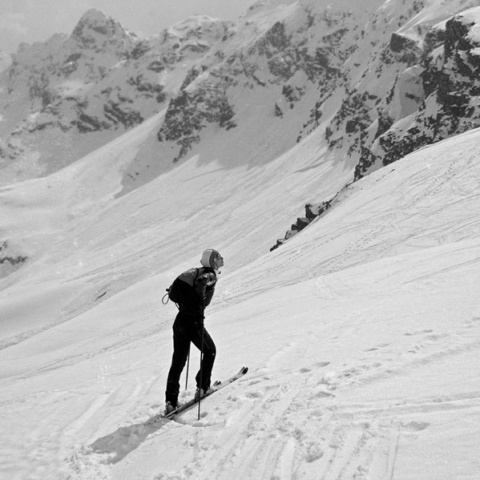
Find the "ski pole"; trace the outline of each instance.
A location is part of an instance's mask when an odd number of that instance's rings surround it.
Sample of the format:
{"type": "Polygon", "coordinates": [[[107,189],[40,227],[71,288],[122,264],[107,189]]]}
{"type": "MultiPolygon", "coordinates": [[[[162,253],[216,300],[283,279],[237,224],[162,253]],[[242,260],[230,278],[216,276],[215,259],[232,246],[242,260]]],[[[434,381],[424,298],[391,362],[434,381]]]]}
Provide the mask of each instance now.
{"type": "Polygon", "coordinates": [[[190,343],[189,346],[187,360],[186,377],[185,390],[189,389],[188,388],[189,369],[190,359],[190,343]]]}
{"type": "Polygon", "coordinates": [[[200,361],[200,377],[199,375],[200,383],[200,389],[199,393],[200,393],[198,404],[198,420],[200,420],[201,406],[201,395],[203,380],[202,378],[203,374],[203,360],[204,352],[203,354],[204,344],[204,321],[203,319],[202,326],[201,344],[200,361]]]}

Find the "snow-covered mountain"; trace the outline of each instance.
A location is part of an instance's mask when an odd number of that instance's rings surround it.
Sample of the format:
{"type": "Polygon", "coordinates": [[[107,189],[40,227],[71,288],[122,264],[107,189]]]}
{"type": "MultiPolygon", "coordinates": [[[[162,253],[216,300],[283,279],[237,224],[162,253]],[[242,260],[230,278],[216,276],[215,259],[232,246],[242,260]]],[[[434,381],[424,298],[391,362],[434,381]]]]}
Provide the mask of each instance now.
{"type": "Polygon", "coordinates": [[[218,21],[204,17],[192,18],[165,31],[157,37],[143,41],[126,30],[117,22],[97,10],[89,10],[80,20],[70,36],[56,34],[46,42],[32,45],[22,45],[14,56],[12,65],[0,77],[0,161],[3,184],[50,173],[80,158],[162,110],[170,97],[179,88],[192,65],[228,33],[230,22],[218,21]]]}
{"type": "MultiPolygon", "coordinates": [[[[195,16],[151,38],[143,41],[97,10],[87,11],[70,36],[54,36],[46,43],[22,47],[0,81],[0,161],[3,184],[50,173],[88,153],[166,108],[166,113],[155,138],[151,138],[125,171],[125,192],[138,187],[180,161],[198,154],[203,159],[218,159],[231,165],[268,162],[287,151],[318,128],[325,133],[321,143],[327,146],[333,158],[354,170],[352,181],[423,146],[478,126],[477,97],[477,48],[478,0],[459,0],[336,2],[302,0],[298,1],[258,2],[236,23],[195,16]]],[[[327,209],[331,201],[313,194],[305,200],[307,213],[292,226],[278,246],[327,209]]]]}
{"type": "MultiPolygon", "coordinates": [[[[469,92],[471,127],[475,127],[475,76],[466,75],[475,66],[476,2],[460,1],[283,1],[256,3],[236,25],[198,16],[169,29],[156,39],[141,41],[96,11],[89,11],[71,36],[54,37],[47,43],[22,48],[7,75],[17,72],[0,124],[5,130],[5,184],[0,189],[0,476],[13,480],[161,480],[320,479],[324,480],[467,479],[479,477],[480,269],[479,128],[458,134],[451,128],[427,141],[418,133],[419,149],[401,157],[405,129],[441,128],[444,117],[456,112],[463,132],[468,111],[445,101],[469,92]],[[219,248],[226,262],[205,322],[219,349],[213,377],[223,379],[247,364],[248,376],[205,401],[199,419],[193,410],[169,423],[159,419],[172,351],[171,325],[177,309],[160,303],[165,290],[178,273],[197,264],[203,248],[219,248]],[[41,78],[40,69],[63,65],[72,52],[80,53],[69,72],[47,76],[54,95],[70,84],[71,96],[53,96],[58,115],[37,97],[29,98],[29,78],[41,78]],[[127,113],[139,111],[144,120],[123,125],[105,112],[117,94],[134,99],[127,113]],[[167,96],[162,102],[123,80],[138,70],[167,96]],[[308,203],[306,219],[298,221],[280,248],[268,251],[287,223],[308,203]],[[90,153],[77,160],[58,154],[68,143],[90,153]],[[31,70],[18,58],[29,51],[39,62],[31,70]],[[34,124],[49,115],[53,123],[37,130],[34,124]],[[78,129],[98,121],[100,130],[78,129]],[[80,116],[77,101],[89,99],[80,116]],[[64,131],[55,121],[66,120],[64,131]],[[19,129],[12,136],[8,124],[19,129]]],[[[192,348],[190,382],[181,399],[192,396],[198,353],[192,348]]]]}

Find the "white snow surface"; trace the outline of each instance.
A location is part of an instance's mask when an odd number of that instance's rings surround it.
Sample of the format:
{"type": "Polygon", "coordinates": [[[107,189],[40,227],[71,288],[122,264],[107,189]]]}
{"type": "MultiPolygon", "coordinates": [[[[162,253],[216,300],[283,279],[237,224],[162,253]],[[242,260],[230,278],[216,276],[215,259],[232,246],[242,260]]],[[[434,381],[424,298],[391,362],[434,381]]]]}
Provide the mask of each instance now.
{"type": "MultiPolygon", "coordinates": [[[[343,190],[333,208],[276,251],[268,251],[306,202],[331,197],[351,178],[352,171],[319,148],[321,132],[315,133],[286,154],[266,164],[245,163],[239,166],[196,156],[128,194],[121,195],[123,174],[145,141],[158,130],[162,113],[97,151],[51,176],[0,188],[1,236],[31,259],[24,266],[0,280],[0,478],[11,480],[69,479],[74,480],[229,480],[258,479],[425,480],[480,479],[480,390],[480,165],[478,161],[479,129],[423,149],[376,172],[343,190]],[[218,347],[214,379],[226,378],[246,364],[248,375],[202,402],[200,420],[196,408],[171,421],[159,419],[172,350],[171,327],[177,309],[160,301],[176,274],[198,264],[202,249],[217,247],[226,260],[212,304],[207,311],[206,324],[218,347]]],[[[183,401],[193,395],[198,353],[192,351],[189,388],[181,394],[183,401]]]]}

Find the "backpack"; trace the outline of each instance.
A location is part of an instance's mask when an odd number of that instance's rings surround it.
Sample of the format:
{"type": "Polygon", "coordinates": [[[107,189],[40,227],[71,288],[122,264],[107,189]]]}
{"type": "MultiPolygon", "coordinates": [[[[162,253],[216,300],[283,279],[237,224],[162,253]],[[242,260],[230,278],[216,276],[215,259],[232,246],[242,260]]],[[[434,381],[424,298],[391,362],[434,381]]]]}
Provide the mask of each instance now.
{"type": "MultiPolygon", "coordinates": [[[[181,289],[180,284],[181,281],[178,276],[174,281],[169,288],[166,289],[166,293],[162,299],[162,304],[167,304],[169,300],[173,301],[174,303],[178,303],[180,299],[179,296],[179,290],[181,289]]],[[[200,272],[200,269],[196,268],[196,274],[194,279],[193,281],[194,285],[200,272]]]]}
{"type": "Polygon", "coordinates": [[[169,288],[166,289],[167,293],[166,296],[168,296],[167,302],[163,302],[167,304],[169,299],[175,303],[178,303],[179,300],[178,296],[179,294],[178,289],[179,291],[178,282],[178,277],[172,284],[169,288]]]}

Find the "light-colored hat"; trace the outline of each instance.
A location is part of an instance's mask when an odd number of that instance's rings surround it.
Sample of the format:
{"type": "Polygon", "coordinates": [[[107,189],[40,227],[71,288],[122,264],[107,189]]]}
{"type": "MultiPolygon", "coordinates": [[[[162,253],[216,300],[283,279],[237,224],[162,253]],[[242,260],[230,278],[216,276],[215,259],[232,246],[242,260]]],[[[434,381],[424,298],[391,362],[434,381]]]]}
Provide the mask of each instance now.
{"type": "Polygon", "coordinates": [[[215,270],[217,270],[224,265],[223,258],[217,250],[212,249],[208,249],[203,252],[201,260],[201,264],[205,267],[209,267],[215,270]]]}

